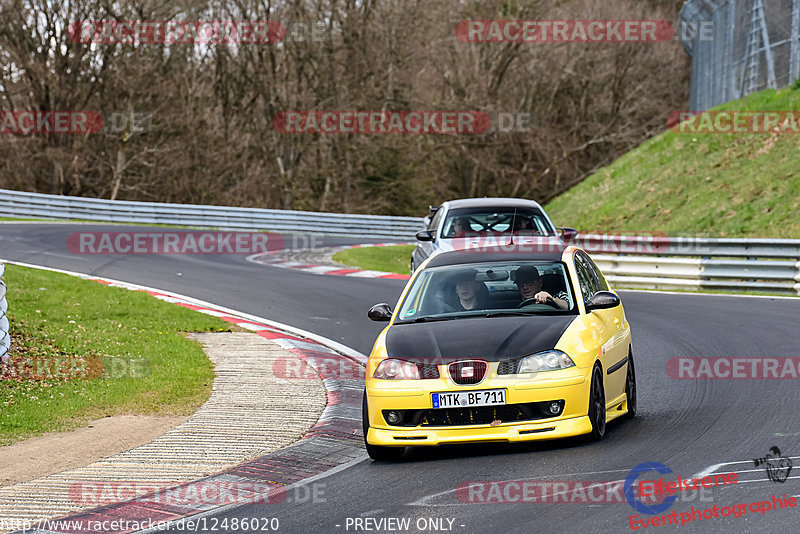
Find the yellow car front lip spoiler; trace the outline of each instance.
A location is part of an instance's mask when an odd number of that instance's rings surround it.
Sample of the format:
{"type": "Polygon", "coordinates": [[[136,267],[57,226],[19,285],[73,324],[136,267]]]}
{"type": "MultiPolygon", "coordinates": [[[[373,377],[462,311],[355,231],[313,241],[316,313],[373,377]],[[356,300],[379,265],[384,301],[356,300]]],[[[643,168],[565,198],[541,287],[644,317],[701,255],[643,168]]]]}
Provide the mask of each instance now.
{"type": "Polygon", "coordinates": [[[496,426],[484,425],[477,425],[450,427],[417,428],[412,430],[392,430],[369,428],[367,442],[372,445],[391,446],[433,446],[443,444],[493,442],[518,442],[564,438],[591,432],[591,423],[587,415],[573,418],[550,421],[517,423],[507,423],[496,426]]]}

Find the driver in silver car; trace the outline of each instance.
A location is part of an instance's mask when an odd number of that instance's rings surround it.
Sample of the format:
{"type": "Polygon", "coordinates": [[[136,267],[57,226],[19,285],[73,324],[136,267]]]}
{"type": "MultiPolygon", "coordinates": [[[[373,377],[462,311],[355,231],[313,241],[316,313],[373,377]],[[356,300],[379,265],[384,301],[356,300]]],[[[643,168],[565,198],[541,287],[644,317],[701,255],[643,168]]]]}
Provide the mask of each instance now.
{"type": "Polygon", "coordinates": [[[563,290],[554,295],[542,290],[542,279],[536,267],[531,265],[526,265],[517,269],[515,282],[522,296],[523,302],[533,299],[532,302],[543,304],[548,304],[548,299],[552,299],[555,307],[562,310],[569,310],[568,296],[563,290]]]}

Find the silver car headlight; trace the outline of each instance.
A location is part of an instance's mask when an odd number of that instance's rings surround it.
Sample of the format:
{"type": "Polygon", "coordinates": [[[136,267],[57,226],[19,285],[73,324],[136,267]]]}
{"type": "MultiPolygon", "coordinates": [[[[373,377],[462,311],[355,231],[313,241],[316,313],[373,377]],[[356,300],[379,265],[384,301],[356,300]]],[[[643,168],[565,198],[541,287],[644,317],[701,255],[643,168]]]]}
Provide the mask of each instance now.
{"type": "Polygon", "coordinates": [[[522,358],[518,364],[517,373],[531,373],[564,369],[575,366],[574,362],[567,354],[562,351],[556,349],[545,351],[522,358]]]}

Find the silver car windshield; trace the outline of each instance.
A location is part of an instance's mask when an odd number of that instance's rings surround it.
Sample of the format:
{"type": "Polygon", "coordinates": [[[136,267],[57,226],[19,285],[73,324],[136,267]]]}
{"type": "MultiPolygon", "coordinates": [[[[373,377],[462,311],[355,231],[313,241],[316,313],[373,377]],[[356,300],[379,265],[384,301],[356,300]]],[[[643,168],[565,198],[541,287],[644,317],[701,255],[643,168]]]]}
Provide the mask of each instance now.
{"type": "Polygon", "coordinates": [[[569,281],[565,264],[561,262],[511,262],[505,263],[496,262],[480,264],[458,265],[425,269],[414,281],[400,307],[396,323],[418,322],[480,316],[495,317],[514,315],[553,314],[577,314],[573,289],[569,281]],[[541,303],[542,298],[530,298],[543,291],[560,302],[541,303]]]}
{"type": "Polygon", "coordinates": [[[534,209],[505,208],[488,210],[484,208],[461,208],[449,210],[443,226],[442,237],[446,239],[451,239],[466,236],[489,236],[513,233],[523,235],[552,236],[557,235],[541,211],[534,209]]]}

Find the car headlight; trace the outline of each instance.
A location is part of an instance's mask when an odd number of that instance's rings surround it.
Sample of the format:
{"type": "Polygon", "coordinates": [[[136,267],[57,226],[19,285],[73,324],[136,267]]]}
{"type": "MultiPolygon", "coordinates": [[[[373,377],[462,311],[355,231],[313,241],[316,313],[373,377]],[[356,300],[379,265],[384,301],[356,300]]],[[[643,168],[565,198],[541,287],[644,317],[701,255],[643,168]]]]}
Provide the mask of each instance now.
{"type": "Polygon", "coordinates": [[[390,358],[381,361],[374,373],[372,378],[391,380],[416,379],[420,379],[420,374],[419,367],[414,363],[390,358]]]}
{"type": "Polygon", "coordinates": [[[530,373],[563,369],[571,367],[575,365],[569,356],[565,353],[559,350],[550,350],[528,356],[521,359],[518,364],[517,373],[530,373]]]}

